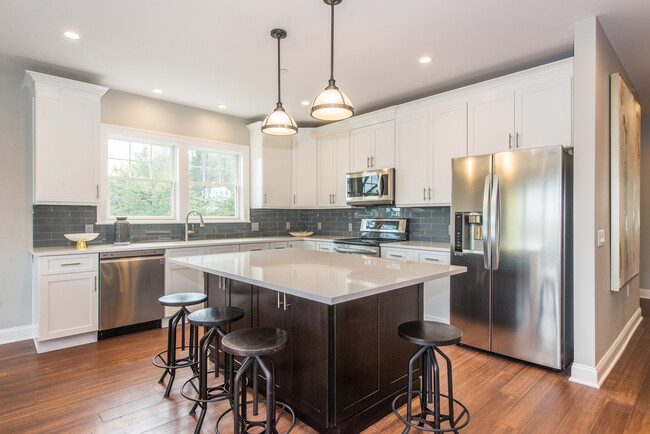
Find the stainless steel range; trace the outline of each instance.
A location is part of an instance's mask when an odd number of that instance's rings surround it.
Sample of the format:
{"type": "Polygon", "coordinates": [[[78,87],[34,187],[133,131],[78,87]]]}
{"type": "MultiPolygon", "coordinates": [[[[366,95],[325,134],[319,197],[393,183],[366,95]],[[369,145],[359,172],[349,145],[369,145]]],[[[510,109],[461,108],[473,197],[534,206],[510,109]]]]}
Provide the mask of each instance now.
{"type": "Polygon", "coordinates": [[[361,237],[334,240],[334,248],[335,252],[377,257],[381,256],[380,243],[398,242],[407,240],[407,236],[406,227],[407,219],[363,219],[361,222],[361,237]]]}

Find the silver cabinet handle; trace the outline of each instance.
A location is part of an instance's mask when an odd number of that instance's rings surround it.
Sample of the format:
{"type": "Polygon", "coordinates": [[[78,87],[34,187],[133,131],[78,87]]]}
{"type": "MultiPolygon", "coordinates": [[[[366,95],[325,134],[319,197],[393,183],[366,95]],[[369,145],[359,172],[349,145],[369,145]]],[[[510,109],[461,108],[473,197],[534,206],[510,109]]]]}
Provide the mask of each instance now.
{"type": "Polygon", "coordinates": [[[94,279],[94,291],[97,292],[97,277],[95,274],[94,279]]]}
{"type": "Polygon", "coordinates": [[[367,160],[367,168],[370,168],[370,158],[368,155],[367,160]]]}
{"type": "Polygon", "coordinates": [[[263,197],[263,201],[265,205],[267,202],[267,194],[265,193],[263,197]]]}
{"type": "Polygon", "coordinates": [[[255,248],[257,249],[251,249],[251,251],[260,251],[264,249],[259,248],[255,248]]]}
{"type": "Polygon", "coordinates": [[[430,186],[428,189],[428,200],[431,200],[431,190],[432,190],[430,186]]]}
{"type": "Polygon", "coordinates": [[[99,184],[97,184],[96,187],[96,193],[98,199],[99,197],[99,184]]]}
{"type": "Polygon", "coordinates": [[[423,200],[426,200],[426,187],[424,187],[423,190],[423,200]]]}
{"type": "Polygon", "coordinates": [[[512,135],[510,132],[508,135],[508,149],[512,149],[512,135]]]}
{"type": "Polygon", "coordinates": [[[394,257],[402,258],[403,257],[402,255],[394,254],[389,254],[389,256],[394,257]]]}
{"type": "Polygon", "coordinates": [[[374,160],[374,156],[371,156],[370,158],[371,164],[371,168],[374,168],[375,165],[374,160]]]}
{"type": "Polygon", "coordinates": [[[515,137],[515,149],[518,149],[519,147],[519,132],[516,132],[515,137]]]}
{"type": "Polygon", "coordinates": [[[78,262],[74,263],[69,263],[61,264],[62,267],[67,266],[74,266],[81,265],[81,262],[78,262]]]}
{"type": "Polygon", "coordinates": [[[277,308],[280,309],[281,304],[282,304],[280,300],[280,294],[279,292],[275,293],[277,294],[277,308]]]}
{"type": "Polygon", "coordinates": [[[285,311],[286,311],[288,307],[291,307],[291,304],[287,304],[286,295],[286,293],[282,294],[284,295],[284,304],[283,302],[284,306],[283,307],[285,311]]]}
{"type": "Polygon", "coordinates": [[[294,194],[293,197],[293,203],[295,206],[296,202],[296,194],[294,194]]]}
{"type": "Polygon", "coordinates": [[[440,262],[440,259],[433,258],[427,257],[423,258],[427,261],[438,262],[440,262]]]}
{"type": "Polygon", "coordinates": [[[336,198],[335,194],[332,194],[332,203],[335,204],[336,202],[336,198]]]}

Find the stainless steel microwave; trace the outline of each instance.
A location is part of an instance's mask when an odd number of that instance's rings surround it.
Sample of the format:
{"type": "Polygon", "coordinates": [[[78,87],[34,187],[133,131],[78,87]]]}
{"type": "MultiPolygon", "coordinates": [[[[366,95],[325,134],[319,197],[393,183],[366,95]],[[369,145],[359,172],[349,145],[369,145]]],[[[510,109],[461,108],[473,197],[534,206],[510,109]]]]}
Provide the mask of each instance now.
{"type": "Polygon", "coordinates": [[[390,168],[388,169],[371,170],[360,172],[349,173],[346,175],[347,181],[347,192],[346,203],[349,205],[390,205],[394,204],[394,179],[395,169],[390,168]]]}

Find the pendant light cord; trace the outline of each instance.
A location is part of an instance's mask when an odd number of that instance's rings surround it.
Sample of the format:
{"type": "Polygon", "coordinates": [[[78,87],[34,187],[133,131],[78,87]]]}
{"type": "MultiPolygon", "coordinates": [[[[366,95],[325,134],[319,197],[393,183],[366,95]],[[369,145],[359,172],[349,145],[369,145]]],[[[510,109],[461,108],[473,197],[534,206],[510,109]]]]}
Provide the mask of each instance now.
{"type": "Polygon", "coordinates": [[[281,66],[280,59],[280,39],[282,38],[277,38],[278,44],[278,98],[277,105],[279,108],[282,104],[281,103],[281,73],[280,64],[281,66]]]}
{"type": "Polygon", "coordinates": [[[335,1],[331,0],[331,59],[330,78],[330,82],[334,81],[333,73],[334,67],[334,13],[335,1]]]}

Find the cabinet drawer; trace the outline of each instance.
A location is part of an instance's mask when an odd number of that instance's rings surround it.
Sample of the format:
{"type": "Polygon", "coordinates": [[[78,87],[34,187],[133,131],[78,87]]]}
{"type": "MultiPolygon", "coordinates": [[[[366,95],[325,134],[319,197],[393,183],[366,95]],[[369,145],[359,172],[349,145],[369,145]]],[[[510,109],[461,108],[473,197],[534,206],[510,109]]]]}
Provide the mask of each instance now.
{"type": "Polygon", "coordinates": [[[244,244],[240,246],[240,252],[245,252],[267,250],[269,249],[269,243],[254,243],[250,244],[244,244]]]}
{"type": "Polygon", "coordinates": [[[61,256],[43,257],[39,258],[39,275],[48,275],[68,273],[85,272],[91,271],[95,272],[98,271],[98,254],[91,254],[89,255],[71,255],[61,256]]]}
{"type": "Polygon", "coordinates": [[[430,251],[418,251],[418,262],[435,263],[448,265],[450,262],[449,253],[438,252],[430,251]]]}
{"type": "Polygon", "coordinates": [[[291,241],[287,243],[289,248],[299,249],[303,249],[303,241],[291,241]]]}
{"type": "Polygon", "coordinates": [[[330,252],[334,252],[333,245],[333,243],[329,242],[319,242],[317,243],[316,244],[316,250],[321,251],[330,252]]]}
{"type": "Polygon", "coordinates": [[[286,249],[287,247],[287,242],[274,242],[269,244],[270,249],[286,249]]]}
{"type": "Polygon", "coordinates": [[[302,242],[302,248],[308,250],[316,250],[316,242],[314,241],[306,240],[302,242]]]}
{"type": "Polygon", "coordinates": [[[226,246],[205,247],[204,252],[206,254],[232,253],[235,252],[239,252],[239,245],[230,245],[226,246]]]}
{"type": "Polygon", "coordinates": [[[389,259],[401,260],[412,261],[414,260],[414,251],[409,249],[391,248],[382,248],[382,257],[389,259]]]}

